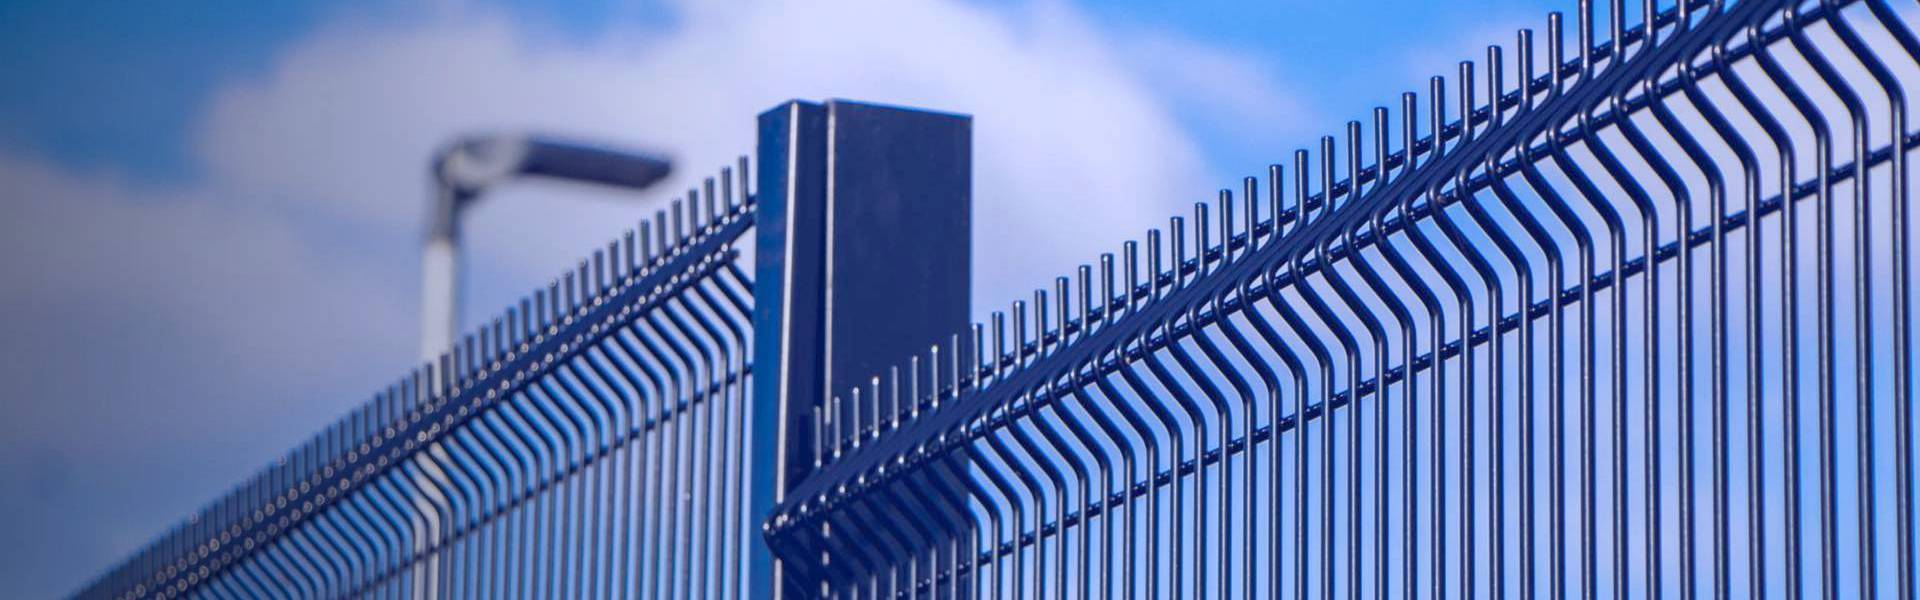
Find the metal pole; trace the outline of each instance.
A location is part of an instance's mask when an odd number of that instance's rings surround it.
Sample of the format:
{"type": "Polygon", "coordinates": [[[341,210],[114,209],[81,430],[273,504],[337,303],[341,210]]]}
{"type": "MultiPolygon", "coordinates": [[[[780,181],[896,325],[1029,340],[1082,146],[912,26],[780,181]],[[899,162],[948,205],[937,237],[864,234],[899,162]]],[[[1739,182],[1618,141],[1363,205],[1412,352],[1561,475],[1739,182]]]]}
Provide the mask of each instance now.
{"type": "MultiPolygon", "coordinates": [[[[970,273],[970,117],[831,100],[821,104],[792,101],[760,115],[755,304],[755,393],[747,438],[751,446],[752,508],[744,518],[761,524],[787,491],[814,469],[813,413],[830,408],[827,399],[842,394],[967,327],[970,273]]],[[[755,544],[749,566],[748,597],[810,596],[820,582],[797,580],[762,544],[755,544]]],[[[833,423],[860,422],[856,414],[878,415],[881,409],[848,402],[826,418],[833,423]]]]}
{"type": "Polygon", "coordinates": [[[421,361],[432,362],[454,342],[458,327],[460,276],[457,228],[457,208],[465,203],[461,193],[442,182],[436,188],[432,211],[423,249],[422,276],[422,308],[421,361]]]}

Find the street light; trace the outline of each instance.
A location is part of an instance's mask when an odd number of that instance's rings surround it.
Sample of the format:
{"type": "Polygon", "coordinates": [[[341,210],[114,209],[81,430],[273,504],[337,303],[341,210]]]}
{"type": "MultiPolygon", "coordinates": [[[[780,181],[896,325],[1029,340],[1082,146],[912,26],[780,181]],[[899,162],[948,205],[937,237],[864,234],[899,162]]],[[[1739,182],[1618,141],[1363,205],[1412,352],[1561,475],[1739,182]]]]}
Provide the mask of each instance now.
{"type": "Polygon", "coordinates": [[[458,262],[459,214],[476,201],[489,186],[525,175],[598,184],[635,190],[646,188],[670,174],[670,163],[665,159],[535,136],[470,136],[457,141],[435,155],[431,167],[436,189],[423,252],[423,313],[421,354],[428,363],[454,344],[458,329],[460,274],[458,262]]]}

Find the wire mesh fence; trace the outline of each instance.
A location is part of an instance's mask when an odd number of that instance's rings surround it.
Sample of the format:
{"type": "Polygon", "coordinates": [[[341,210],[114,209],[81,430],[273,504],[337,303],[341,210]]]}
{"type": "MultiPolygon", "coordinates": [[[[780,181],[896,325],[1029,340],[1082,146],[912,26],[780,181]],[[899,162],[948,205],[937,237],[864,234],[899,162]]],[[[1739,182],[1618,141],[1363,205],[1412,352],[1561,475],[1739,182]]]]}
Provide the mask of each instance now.
{"type": "Polygon", "coordinates": [[[1471,597],[1479,595],[1913,597],[1910,154],[1920,139],[1908,126],[1905,99],[1920,82],[1915,6],[1872,1],[1580,6],[1570,25],[1559,15],[1457,72],[1334,136],[1256,179],[1133,243],[858,388],[844,391],[815,414],[817,468],[774,514],[767,538],[798,588],[822,597],[1471,597]]]}
{"type": "MultiPolygon", "coordinates": [[[[757,320],[810,320],[820,307],[760,306],[737,245],[758,217],[780,224],[781,251],[753,272],[832,298],[833,196],[785,190],[777,220],[747,195],[745,160],[99,579],[83,597],[1914,597],[1910,159],[1920,141],[1904,99],[1920,86],[1920,7],[1883,1],[1586,2],[893,368],[819,400],[805,397],[816,372],[769,399],[751,389],[757,320]],[[754,553],[770,551],[779,587],[762,589],[754,553]]],[[[913,132],[939,132],[939,147],[964,157],[965,120],[888,121],[887,108],[791,106],[769,190],[834,176],[806,129],[831,127],[837,109],[882,132],[860,146],[878,160],[913,132]]],[[[924,179],[964,177],[965,168],[915,162],[924,179]]]]}

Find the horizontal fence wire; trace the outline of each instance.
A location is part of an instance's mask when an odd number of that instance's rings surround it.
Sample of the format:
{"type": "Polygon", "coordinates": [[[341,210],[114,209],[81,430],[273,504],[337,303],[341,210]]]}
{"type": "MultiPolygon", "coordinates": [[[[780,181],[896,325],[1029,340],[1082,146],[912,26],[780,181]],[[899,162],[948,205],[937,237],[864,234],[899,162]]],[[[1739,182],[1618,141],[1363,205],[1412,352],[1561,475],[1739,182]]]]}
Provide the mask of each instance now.
{"type": "Polygon", "coordinates": [[[741,597],[744,556],[754,542],[752,520],[744,517],[750,441],[743,437],[750,409],[752,282],[734,245],[754,227],[746,159],[685,197],[471,335],[435,364],[416,371],[96,581],[80,598],[565,597],[741,597]]]}
{"type": "Polygon", "coordinates": [[[1582,1],[1570,43],[1560,14],[1476,62],[1373,115],[1370,140],[1360,122],[1294,157],[1290,182],[1282,165],[1218,199],[1079,271],[816,409],[814,468],[764,525],[765,537],[802,596],[874,598],[1663,596],[1915,597],[1909,158],[1920,145],[1904,100],[1920,89],[1920,8],[1881,1],[1751,1],[1596,9],[1582,1]]]}

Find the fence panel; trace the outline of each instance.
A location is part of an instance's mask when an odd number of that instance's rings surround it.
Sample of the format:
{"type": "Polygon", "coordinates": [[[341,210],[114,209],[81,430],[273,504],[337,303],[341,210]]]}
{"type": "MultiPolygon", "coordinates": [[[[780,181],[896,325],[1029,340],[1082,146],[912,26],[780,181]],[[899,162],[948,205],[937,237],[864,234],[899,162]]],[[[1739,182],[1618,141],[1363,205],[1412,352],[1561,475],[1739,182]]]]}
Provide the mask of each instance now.
{"type": "Polygon", "coordinates": [[[1529,31],[1399,105],[1322,142],[1269,172],[1264,196],[1255,179],[1157,230],[1034,295],[815,411],[815,473],[791,491],[764,529],[794,588],[821,597],[1214,597],[1326,595],[1432,597],[1518,594],[1914,597],[1910,157],[1920,140],[1907,121],[1906,97],[1920,91],[1920,10],[1868,1],[1692,3],[1664,10],[1579,7],[1569,35],[1556,13],[1539,40],[1529,31]]]}

